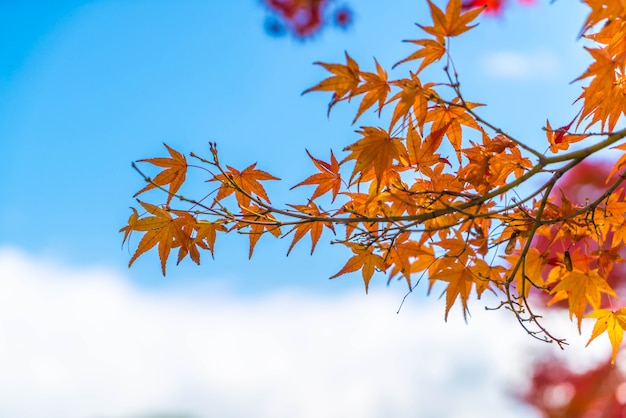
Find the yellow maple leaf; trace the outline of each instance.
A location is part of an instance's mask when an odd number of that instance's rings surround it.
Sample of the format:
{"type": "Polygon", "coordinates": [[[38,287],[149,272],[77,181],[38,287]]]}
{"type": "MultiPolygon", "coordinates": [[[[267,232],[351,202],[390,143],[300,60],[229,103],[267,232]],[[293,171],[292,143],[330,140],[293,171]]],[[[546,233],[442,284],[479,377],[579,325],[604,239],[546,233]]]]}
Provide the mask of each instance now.
{"type": "Polygon", "coordinates": [[[543,279],[542,272],[546,262],[545,256],[535,248],[530,248],[525,254],[522,260],[520,262],[520,254],[507,255],[503,256],[512,266],[516,266],[519,263],[521,263],[517,271],[513,281],[520,296],[528,297],[530,290],[533,286],[543,286],[543,279]]]}
{"type": "Polygon", "coordinates": [[[622,342],[624,329],[626,329],[626,308],[622,308],[616,311],[613,311],[605,309],[597,309],[590,313],[587,317],[597,319],[590,338],[587,344],[587,346],[597,337],[606,331],[612,347],[611,364],[615,364],[615,359],[619,346],[622,342]]]}
{"type": "Polygon", "coordinates": [[[567,293],[569,309],[570,320],[574,314],[578,320],[578,327],[580,332],[581,322],[588,304],[595,310],[599,309],[601,300],[602,293],[615,297],[617,296],[613,289],[609,286],[605,279],[600,276],[597,269],[586,271],[582,271],[575,269],[571,272],[567,272],[556,286],[551,291],[552,295],[563,291],[567,293]]]}

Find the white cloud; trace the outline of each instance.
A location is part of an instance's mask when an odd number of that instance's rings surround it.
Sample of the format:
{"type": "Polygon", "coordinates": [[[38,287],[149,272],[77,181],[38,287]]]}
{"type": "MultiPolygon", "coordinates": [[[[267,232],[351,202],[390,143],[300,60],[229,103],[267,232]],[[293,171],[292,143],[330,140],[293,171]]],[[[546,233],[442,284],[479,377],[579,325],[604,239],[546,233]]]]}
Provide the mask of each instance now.
{"type": "Polygon", "coordinates": [[[528,51],[530,52],[512,51],[500,51],[487,53],[481,57],[481,67],[483,72],[490,76],[506,79],[521,80],[551,79],[558,75],[560,68],[559,62],[555,54],[544,50],[528,51]]]}
{"type": "Polygon", "coordinates": [[[543,345],[532,342],[505,312],[485,312],[480,304],[475,305],[473,317],[467,326],[454,308],[449,323],[443,323],[442,300],[435,303],[412,299],[396,314],[401,294],[393,290],[378,289],[376,293],[323,296],[289,292],[263,296],[239,296],[220,289],[168,294],[134,288],[121,275],[97,269],[75,269],[6,249],[0,251],[0,412],[1,417],[40,418],[62,418],[129,417],[152,412],[180,412],[195,417],[453,417],[457,418],[483,416],[528,417],[531,413],[508,398],[505,392],[521,385],[528,370],[529,348],[541,352],[543,345]]]}

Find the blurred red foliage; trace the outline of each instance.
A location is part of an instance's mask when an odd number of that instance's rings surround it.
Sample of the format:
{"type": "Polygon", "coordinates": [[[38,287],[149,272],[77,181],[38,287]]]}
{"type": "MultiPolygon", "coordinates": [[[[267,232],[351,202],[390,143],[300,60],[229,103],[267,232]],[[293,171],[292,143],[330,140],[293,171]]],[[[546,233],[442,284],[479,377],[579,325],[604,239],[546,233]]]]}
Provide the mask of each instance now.
{"type": "MultiPolygon", "coordinates": [[[[351,10],[346,6],[334,6],[334,0],[262,0],[273,14],[266,23],[266,30],[273,35],[281,35],[288,32],[299,38],[306,38],[318,33],[327,22],[331,21],[335,26],[345,28],[351,24],[353,17],[351,10]]],[[[486,12],[495,15],[500,14],[506,5],[506,0],[468,0],[463,3],[463,8],[467,9],[477,7],[486,6],[486,12]]],[[[517,0],[521,3],[532,4],[537,0],[517,0]]]]}
{"type": "Polygon", "coordinates": [[[531,386],[527,392],[520,396],[520,400],[536,409],[543,418],[621,418],[626,417],[626,382],[624,374],[619,368],[612,367],[608,360],[597,367],[584,373],[573,372],[558,360],[551,358],[535,365],[531,381],[531,386]]]}
{"type": "MultiPolygon", "coordinates": [[[[468,0],[463,3],[463,8],[468,9],[477,7],[486,6],[486,12],[488,13],[497,14],[501,13],[504,6],[505,6],[506,0],[468,0]]],[[[521,3],[526,4],[531,4],[535,2],[535,0],[517,0],[521,3]]]]}
{"type": "MultiPolygon", "coordinates": [[[[561,361],[555,358],[545,359],[534,365],[530,388],[519,399],[538,410],[543,418],[626,418],[626,375],[620,370],[611,366],[608,356],[600,365],[583,373],[577,373],[571,370],[561,361]]],[[[605,181],[612,167],[610,163],[584,161],[566,174],[558,184],[558,190],[554,193],[555,199],[561,199],[561,190],[565,197],[573,203],[580,204],[597,199],[606,188],[605,181]]],[[[534,245],[541,251],[548,250],[547,260],[549,264],[557,251],[562,252],[568,248],[570,252],[579,251],[585,252],[594,250],[584,240],[573,243],[564,239],[551,242],[544,238],[536,240],[534,245]]],[[[608,281],[618,294],[625,291],[626,263],[617,263],[609,275],[608,281]]],[[[626,186],[623,184],[617,189],[617,193],[624,193],[626,186]]],[[[555,305],[567,309],[567,303],[560,303],[555,305]]],[[[621,257],[626,257],[626,252],[620,251],[621,257]]]]}
{"type": "MultiPolygon", "coordinates": [[[[583,204],[597,200],[606,189],[607,185],[606,180],[613,166],[613,163],[583,161],[571,170],[558,182],[553,194],[554,198],[559,202],[563,196],[574,204],[583,204]]],[[[547,264],[553,266],[560,262],[554,255],[558,252],[562,253],[566,250],[573,254],[577,252],[584,254],[601,249],[591,247],[590,242],[583,240],[575,242],[565,238],[554,240],[549,240],[544,237],[537,237],[532,245],[541,252],[547,251],[547,264]]],[[[618,294],[626,294],[626,264],[617,259],[610,272],[607,281],[618,294]]],[[[626,248],[616,248],[615,250],[622,258],[626,259],[626,248]]],[[[615,192],[619,194],[626,192],[626,183],[622,183],[615,192]]],[[[564,302],[557,305],[565,309],[568,305],[564,302]]],[[[542,292],[541,297],[545,298],[546,294],[542,292]]],[[[613,181],[618,180],[615,175],[613,181]]],[[[594,264],[591,268],[598,268],[594,264]]],[[[608,251],[609,248],[602,248],[608,251]]]]}
{"type": "Polygon", "coordinates": [[[298,38],[306,38],[318,32],[330,17],[336,26],[345,27],[351,23],[352,17],[351,11],[346,7],[336,7],[331,11],[329,6],[334,2],[331,0],[263,0],[266,5],[274,12],[275,18],[269,22],[266,26],[269,32],[273,34],[281,34],[284,32],[290,32],[298,38]]]}

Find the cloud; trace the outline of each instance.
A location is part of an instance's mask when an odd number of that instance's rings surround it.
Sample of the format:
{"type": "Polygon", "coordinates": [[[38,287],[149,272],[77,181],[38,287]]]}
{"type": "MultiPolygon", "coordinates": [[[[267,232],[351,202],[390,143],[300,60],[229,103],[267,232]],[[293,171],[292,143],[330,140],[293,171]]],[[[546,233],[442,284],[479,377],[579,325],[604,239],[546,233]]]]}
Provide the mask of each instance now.
{"type": "Polygon", "coordinates": [[[480,63],[482,70],[486,75],[503,79],[524,80],[551,79],[558,75],[560,67],[559,62],[555,54],[544,50],[528,51],[530,52],[512,51],[500,51],[487,53],[482,56],[480,63]]]}
{"type": "Polygon", "coordinates": [[[396,314],[402,293],[393,289],[377,289],[376,294],[310,295],[293,291],[260,296],[240,296],[223,289],[200,289],[167,293],[136,288],[120,274],[100,269],[78,269],[8,249],[0,249],[0,409],[2,417],[39,418],[114,418],[144,416],[149,413],[184,413],[191,417],[456,417],[494,416],[515,418],[533,416],[528,410],[514,403],[506,392],[523,386],[532,350],[541,352],[543,346],[525,335],[506,312],[484,312],[482,303],[474,304],[473,318],[466,325],[454,308],[448,323],[443,322],[443,301],[427,301],[418,296],[409,299],[400,314],[396,314]]]}

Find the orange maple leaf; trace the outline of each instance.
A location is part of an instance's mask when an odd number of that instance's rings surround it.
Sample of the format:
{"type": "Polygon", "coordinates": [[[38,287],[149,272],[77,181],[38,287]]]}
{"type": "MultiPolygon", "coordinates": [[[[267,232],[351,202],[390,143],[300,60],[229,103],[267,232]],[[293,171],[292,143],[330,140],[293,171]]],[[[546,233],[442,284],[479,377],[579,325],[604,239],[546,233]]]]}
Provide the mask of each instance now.
{"type": "Polygon", "coordinates": [[[601,21],[607,19],[612,20],[621,15],[624,9],[624,0],[617,1],[597,0],[585,0],[585,2],[591,9],[580,33],[583,33],[594,26],[601,21]]]}
{"type": "Polygon", "coordinates": [[[378,101],[378,114],[380,115],[386,98],[390,90],[390,86],[387,80],[387,72],[381,67],[379,63],[375,60],[377,72],[376,74],[368,72],[361,72],[360,75],[365,82],[361,85],[353,90],[352,97],[364,93],[366,93],[362,100],[356,115],[352,123],[354,124],[359,117],[377,101],[378,101]]]}
{"type": "Polygon", "coordinates": [[[243,219],[238,222],[237,228],[241,231],[242,229],[249,228],[249,230],[245,233],[249,235],[249,258],[251,258],[255,247],[260,238],[265,232],[269,232],[276,237],[280,237],[282,233],[280,229],[278,220],[273,216],[269,210],[253,205],[246,207],[241,207],[243,213],[239,216],[243,219]]]}
{"type": "MultiPolygon", "coordinates": [[[[316,245],[320,238],[324,226],[330,229],[335,233],[333,224],[331,222],[309,221],[311,222],[303,221],[295,225],[286,235],[287,235],[293,231],[295,231],[293,240],[288,250],[287,255],[288,255],[297,242],[308,233],[310,233],[312,245],[311,250],[311,255],[314,252],[316,245]]],[[[317,217],[325,216],[320,211],[317,205],[310,200],[308,205],[289,205],[298,211],[307,215],[317,217]]]]}
{"type": "Polygon", "coordinates": [[[390,265],[389,280],[399,273],[403,275],[410,289],[411,289],[411,273],[425,270],[434,262],[435,258],[434,251],[426,245],[409,239],[410,233],[402,233],[388,250],[387,261],[390,265]]]}
{"type": "Polygon", "coordinates": [[[381,179],[392,166],[395,159],[397,161],[408,162],[408,157],[406,149],[400,138],[392,138],[387,131],[381,128],[367,127],[363,127],[357,132],[363,135],[363,138],[343,150],[352,152],[341,163],[351,160],[355,160],[355,166],[350,179],[350,183],[358,173],[362,177],[373,168],[377,182],[377,187],[380,186],[381,179]]]}
{"type": "Polygon", "coordinates": [[[433,131],[423,140],[417,130],[413,125],[412,118],[408,118],[409,121],[407,130],[406,143],[410,164],[417,170],[430,177],[434,177],[434,173],[431,167],[441,161],[440,154],[435,153],[441,144],[444,133],[447,128],[433,131]]]}
{"type": "Polygon", "coordinates": [[[136,210],[132,207],[133,213],[129,219],[128,225],[119,230],[125,232],[124,242],[132,231],[138,231],[145,232],[138,245],[137,249],[129,261],[129,268],[138,257],[158,244],[158,252],[161,263],[162,273],[165,275],[167,259],[172,248],[178,247],[182,247],[179,256],[179,262],[187,252],[192,251],[192,259],[199,264],[199,255],[196,248],[191,242],[189,224],[194,222],[195,218],[185,212],[171,211],[142,201],[138,201],[151,216],[139,218],[136,210]],[[171,213],[177,214],[178,218],[173,218],[171,213]]]}
{"type": "MultiPolygon", "coordinates": [[[[606,181],[607,185],[610,181],[615,181],[614,175],[620,170],[625,167],[626,167],[626,153],[624,153],[618,160],[613,167],[611,171],[607,177],[606,181]]],[[[624,151],[626,151],[626,143],[611,148],[614,149],[618,149],[624,151]]]]}
{"type": "Polygon", "coordinates": [[[444,39],[439,40],[421,39],[419,40],[406,40],[403,42],[408,42],[422,46],[418,50],[406,58],[394,64],[392,68],[394,68],[399,65],[406,62],[418,59],[423,59],[416,73],[418,73],[427,66],[441,59],[444,55],[446,51],[445,43],[444,39]]]}
{"type": "Polygon", "coordinates": [[[504,266],[492,265],[481,259],[476,259],[474,262],[474,266],[469,267],[473,274],[473,279],[475,283],[477,294],[479,298],[485,290],[491,289],[492,284],[501,289],[505,286],[505,277],[507,270],[504,266]]]}
{"type": "Polygon", "coordinates": [[[445,13],[429,0],[428,1],[433,21],[433,26],[418,26],[428,33],[435,36],[439,39],[443,37],[452,36],[457,36],[467,31],[477,25],[468,26],[468,24],[478,16],[484,9],[484,7],[472,9],[462,14],[463,9],[461,0],[450,0],[447,5],[445,13]]]}
{"type": "Polygon", "coordinates": [[[458,297],[461,302],[464,319],[469,311],[467,303],[474,283],[474,274],[462,261],[456,258],[451,257],[449,258],[443,258],[439,259],[434,263],[429,271],[429,278],[430,282],[429,293],[436,280],[447,282],[448,284],[445,291],[446,295],[445,319],[447,322],[448,314],[458,297]]]}
{"type": "Polygon", "coordinates": [[[546,123],[546,136],[550,145],[550,149],[553,153],[557,153],[560,150],[567,150],[570,144],[580,141],[588,137],[586,134],[569,134],[568,132],[576,118],[576,116],[570,123],[555,130],[553,130],[548,120],[546,123]]]}
{"type": "Polygon", "coordinates": [[[214,245],[216,240],[217,232],[227,232],[227,228],[220,221],[212,222],[201,220],[198,221],[195,229],[196,231],[196,235],[194,239],[194,243],[201,247],[210,251],[213,257],[214,251],[214,245]]]}
{"type": "Polygon", "coordinates": [[[137,160],[140,162],[147,162],[160,167],[166,168],[158,174],[153,180],[133,196],[135,197],[144,192],[157,187],[162,187],[169,184],[167,203],[168,205],[172,198],[180,188],[185,181],[187,168],[187,162],[184,155],[164,144],[172,158],[154,158],[137,160]]]}
{"type": "Polygon", "coordinates": [[[328,108],[328,114],[334,105],[340,101],[348,99],[353,95],[352,91],[357,87],[360,82],[360,72],[358,64],[345,51],[346,65],[325,63],[321,62],[315,62],[314,64],[319,65],[335,75],[323,80],[315,86],[304,91],[303,94],[313,91],[332,91],[333,95],[328,108]]]}
{"type": "Polygon", "coordinates": [[[314,200],[319,197],[332,190],[332,201],[333,203],[340,189],[342,180],[339,172],[340,166],[331,149],[330,163],[325,162],[312,156],[307,149],[306,152],[320,172],[310,176],[305,180],[292,187],[291,189],[305,185],[318,185],[310,199],[310,200],[314,200]]]}
{"type": "Polygon", "coordinates": [[[234,192],[238,203],[242,207],[250,206],[251,198],[257,198],[262,199],[269,203],[271,203],[267,194],[260,181],[269,180],[280,180],[280,179],[262,170],[256,169],[256,162],[242,171],[240,171],[227,165],[228,170],[222,174],[217,175],[209,181],[219,181],[221,184],[214,202],[220,201],[234,192]]]}
{"type": "Polygon", "coordinates": [[[590,338],[587,344],[587,346],[597,337],[606,331],[612,347],[611,364],[613,365],[615,362],[616,355],[623,338],[623,332],[626,327],[626,308],[622,308],[616,311],[613,311],[605,309],[597,309],[590,313],[587,317],[597,319],[590,338]]]}
{"type": "MultiPolygon", "coordinates": [[[[474,118],[469,114],[465,108],[459,105],[460,100],[456,97],[450,106],[443,104],[435,106],[428,112],[426,122],[433,121],[431,130],[434,131],[445,128],[445,133],[448,139],[456,151],[459,162],[461,161],[462,129],[462,125],[469,127],[482,132],[482,130],[474,118]]],[[[476,103],[465,102],[465,106],[470,109],[483,105],[476,103]]]]}
{"type": "Polygon", "coordinates": [[[332,279],[338,277],[344,274],[361,270],[363,279],[365,284],[366,293],[367,293],[370,280],[375,270],[386,271],[386,267],[384,259],[379,255],[374,253],[374,248],[371,246],[364,246],[359,244],[349,243],[344,244],[349,246],[355,254],[354,256],[350,258],[339,272],[329,278],[332,279]]]}
{"type": "Polygon", "coordinates": [[[428,100],[432,98],[438,98],[437,94],[432,88],[435,83],[428,83],[423,86],[416,73],[410,72],[410,79],[404,79],[396,80],[390,83],[402,89],[389,99],[389,103],[398,100],[394,108],[389,127],[390,131],[401,118],[405,118],[413,110],[418,128],[423,129],[428,111],[428,100]]]}
{"type": "Polygon", "coordinates": [[[623,55],[621,59],[616,59],[604,48],[584,48],[591,54],[594,61],[583,74],[573,81],[581,80],[588,77],[592,78],[588,86],[583,88],[583,92],[576,101],[583,99],[583,106],[579,123],[588,116],[592,116],[587,128],[597,122],[601,122],[601,128],[603,130],[608,121],[608,130],[612,131],[621,115],[624,113],[624,104],[623,93],[619,80],[624,73],[623,55]]]}

